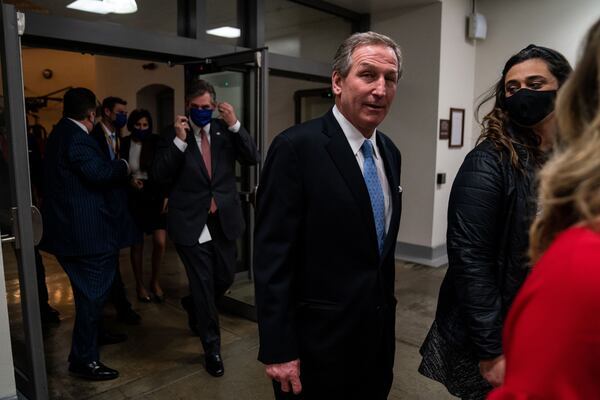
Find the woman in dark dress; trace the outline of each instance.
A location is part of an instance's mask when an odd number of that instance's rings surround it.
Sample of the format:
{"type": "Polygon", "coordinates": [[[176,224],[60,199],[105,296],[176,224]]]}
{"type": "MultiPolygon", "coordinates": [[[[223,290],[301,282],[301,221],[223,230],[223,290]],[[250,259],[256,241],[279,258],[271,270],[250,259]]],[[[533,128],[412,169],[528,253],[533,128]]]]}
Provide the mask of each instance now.
{"type": "Polygon", "coordinates": [[[477,145],[466,157],[454,181],[449,199],[448,214],[447,243],[449,266],[440,290],[435,320],[420,350],[423,358],[418,372],[444,384],[450,393],[463,399],[483,399],[492,388],[501,384],[504,377],[504,353],[502,341],[502,329],[507,311],[530,269],[527,256],[529,227],[537,212],[536,175],[551,150],[557,128],[553,110],[557,90],[562,86],[571,71],[569,63],[559,52],[543,47],[530,45],[510,58],[504,66],[501,77],[486,100],[495,99],[494,108],[484,117],[482,133],[477,145]]]}
{"type": "MultiPolygon", "coordinates": [[[[152,133],[152,119],[149,112],[143,109],[136,109],[130,113],[127,125],[131,135],[123,139],[121,145],[121,158],[128,160],[131,171],[130,193],[129,202],[131,213],[137,225],[144,233],[153,235],[152,272],[150,283],[150,292],[156,301],[160,302],[164,301],[164,294],[159,283],[159,273],[162,260],[164,255],[166,242],[166,207],[167,203],[165,193],[156,183],[149,179],[149,175],[156,151],[156,146],[159,136],[152,133]]],[[[141,301],[150,302],[151,298],[143,282],[143,240],[140,244],[136,244],[131,247],[131,262],[136,281],[137,298],[141,301]]]]}

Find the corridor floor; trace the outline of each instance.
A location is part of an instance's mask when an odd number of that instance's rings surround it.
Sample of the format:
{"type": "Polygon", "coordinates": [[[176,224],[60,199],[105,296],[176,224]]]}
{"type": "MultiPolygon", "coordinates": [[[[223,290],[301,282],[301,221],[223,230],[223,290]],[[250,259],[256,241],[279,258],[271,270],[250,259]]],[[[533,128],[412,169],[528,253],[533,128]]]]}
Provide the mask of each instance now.
{"type": "MultiPolygon", "coordinates": [[[[272,399],[272,391],[261,364],[256,359],[258,347],[258,334],[256,323],[231,315],[221,315],[223,354],[226,374],[221,378],[213,378],[203,369],[201,343],[188,331],[186,315],[179,302],[180,298],[187,293],[185,272],[173,248],[168,247],[161,278],[167,301],[163,304],[138,302],[135,296],[134,284],[127,251],[120,253],[121,269],[133,307],[142,315],[142,324],[133,326],[116,322],[114,309],[108,304],[105,308],[105,323],[111,331],[128,333],[129,339],[123,343],[102,347],[101,356],[103,363],[120,371],[120,378],[106,382],[88,382],[70,377],[67,373],[67,359],[74,316],[73,299],[67,277],[51,255],[43,254],[51,305],[61,312],[61,324],[45,327],[44,335],[49,389],[51,399],[106,399],[117,400],[124,399],[265,400],[272,399]]],[[[435,269],[414,264],[398,262],[396,278],[397,313],[395,377],[389,400],[452,399],[442,386],[420,376],[416,370],[420,359],[418,348],[427,331],[433,317],[438,289],[445,272],[444,268],[435,269]]],[[[8,302],[14,358],[19,358],[18,343],[22,334],[20,319],[20,296],[14,259],[4,246],[4,257],[8,302]]],[[[147,242],[145,254],[145,266],[149,275],[149,247],[147,242]]]]}

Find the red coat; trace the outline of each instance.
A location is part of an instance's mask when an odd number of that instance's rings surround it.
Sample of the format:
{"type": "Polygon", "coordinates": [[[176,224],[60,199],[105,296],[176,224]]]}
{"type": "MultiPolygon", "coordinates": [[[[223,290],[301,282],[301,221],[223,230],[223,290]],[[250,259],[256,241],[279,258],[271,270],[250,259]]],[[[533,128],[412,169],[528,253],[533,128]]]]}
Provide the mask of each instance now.
{"type": "Polygon", "coordinates": [[[535,266],[512,306],[505,326],[504,341],[507,366],[505,384],[491,393],[487,400],[507,400],[542,399],[547,400],[600,399],[600,235],[584,227],[573,227],[561,233],[535,266]]]}

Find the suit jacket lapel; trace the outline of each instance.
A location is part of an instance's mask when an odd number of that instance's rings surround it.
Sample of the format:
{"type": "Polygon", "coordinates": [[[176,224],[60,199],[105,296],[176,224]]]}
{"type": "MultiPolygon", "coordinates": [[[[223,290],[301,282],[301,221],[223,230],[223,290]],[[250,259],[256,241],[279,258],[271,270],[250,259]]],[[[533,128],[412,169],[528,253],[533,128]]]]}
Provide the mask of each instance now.
{"type": "MultiPolygon", "coordinates": [[[[377,136],[377,145],[383,162],[387,180],[388,182],[392,211],[391,220],[388,232],[393,230],[394,221],[398,221],[399,205],[399,197],[397,192],[398,190],[399,178],[397,175],[397,171],[391,166],[390,161],[393,158],[388,148],[385,144],[379,133],[377,136]]],[[[392,246],[392,245],[397,238],[387,234],[384,243],[384,247],[382,255],[382,260],[385,259],[386,254],[392,246]]]]}
{"type": "Polygon", "coordinates": [[[192,130],[191,129],[188,133],[186,140],[188,144],[188,149],[192,158],[204,175],[208,180],[208,173],[203,159],[199,149],[199,145],[192,130]]]}
{"type": "Polygon", "coordinates": [[[210,133],[211,143],[210,141],[211,153],[211,176],[214,176],[219,157],[220,152],[223,142],[222,136],[223,132],[221,132],[222,126],[217,122],[216,118],[211,121],[210,133]]]}
{"type": "Polygon", "coordinates": [[[338,124],[331,110],[324,116],[325,126],[324,133],[330,137],[330,141],[326,146],[326,148],[355,199],[361,212],[362,217],[365,222],[371,242],[371,248],[377,253],[377,240],[374,219],[369,194],[362,173],[346,137],[338,124]]]}

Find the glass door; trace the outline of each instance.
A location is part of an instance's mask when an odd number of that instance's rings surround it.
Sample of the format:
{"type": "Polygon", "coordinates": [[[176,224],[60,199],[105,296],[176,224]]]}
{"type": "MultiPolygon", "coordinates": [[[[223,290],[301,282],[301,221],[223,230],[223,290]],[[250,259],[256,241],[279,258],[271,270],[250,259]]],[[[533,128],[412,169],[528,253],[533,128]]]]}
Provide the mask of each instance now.
{"type": "MultiPolygon", "coordinates": [[[[16,12],[13,6],[3,4],[0,9],[2,28],[0,63],[2,74],[2,98],[0,102],[0,230],[2,246],[2,261],[6,283],[12,295],[7,299],[11,343],[16,385],[18,391],[28,399],[48,399],[48,394],[43,343],[37,289],[34,250],[35,241],[41,236],[39,213],[32,205],[29,171],[29,163],[22,76],[20,36],[24,28],[24,15],[16,12]]],[[[4,329],[0,335],[6,335],[4,329]]]]}
{"type": "Polygon", "coordinates": [[[243,212],[246,223],[246,230],[237,243],[237,264],[235,281],[220,305],[225,310],[252,320],[256,320],[252,266],[253,252],[254,208],[256,189],[259,179],[262,161],[265,156],[266,118],[267,114],[265,96],[267,92],[267,49],[260,49],[225,55],[185,64],[186,84],[193,79],[201,78],[211,83],[215,88],[218,101],[225,101],[232,104],[240,121],[256,141],[261,157],[261,163],[254,167],[236,165],[236,177],[241,199],[243,212]]]}

